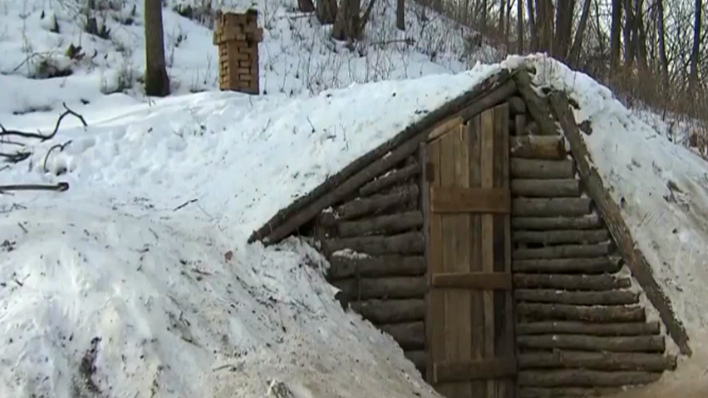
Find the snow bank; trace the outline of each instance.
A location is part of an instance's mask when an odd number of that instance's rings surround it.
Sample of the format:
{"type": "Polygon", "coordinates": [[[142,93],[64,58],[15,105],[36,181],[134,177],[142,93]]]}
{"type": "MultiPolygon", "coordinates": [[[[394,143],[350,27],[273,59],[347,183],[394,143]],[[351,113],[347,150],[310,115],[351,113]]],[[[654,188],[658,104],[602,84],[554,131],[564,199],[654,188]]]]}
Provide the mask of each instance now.
{"type": "Polygon", "coordinates": [[[624,107],[613,95],[611,91],[583,73],[574,72],[562,64],[541,56],[526,57],[510,57],[502,64],[510,68],[525,62],[536,67],[535,84],[566,91],[580,106],[574,113],[577,123],[590,121],[592,129],[592,135],[583,135],[593,162],[614,200],[621,204],[623,217],[627,223],[639,249],[643,252],[651,266],[656,279],[671,300],[674,309],[687,330],[694,356],[679,364],[679,371],[665,376],[660,384],[651,387],[649,392],[638,391],[632,396],[651,397],[678,391],[691,397],[705,396],[708,391],[708,379],[704,376],[708,366],[708,313],[704,307],[708,301],[708,175],[708,163],[689,149],[669,142],[667,132],[658,132],[644,122],[640,116],[624,107]]]}

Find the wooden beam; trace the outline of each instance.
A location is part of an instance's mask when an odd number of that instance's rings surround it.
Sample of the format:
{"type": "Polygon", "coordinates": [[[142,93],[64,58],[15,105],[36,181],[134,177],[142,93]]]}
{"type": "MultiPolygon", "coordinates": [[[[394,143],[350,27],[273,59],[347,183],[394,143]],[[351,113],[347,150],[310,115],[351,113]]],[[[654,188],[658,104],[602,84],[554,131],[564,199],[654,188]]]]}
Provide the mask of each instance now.
{"type": "Polygon", "coordinates": [[[612,305],[593,306],[581,305],[537,303],[532,303],[522,302],[517,304],[517,314],[525,319],[544,320],[574,320],[590,322],[634,322],[645,321],[646,317],[644,307],[640,306],[612,305]]]}
{"type": "Polygon", "coordinates": [[[529,217],[582,217],[591,214],[592,199],[588,198],[518,198],[512,200],[512,216],[529,217]]]}
{"type": "Polygon", "coordinates": [[[356,276],[363,277],[404,276],[417,276],[424,275],[427,270],[427,262],[423,256],[403,256],[393,255],[377,256],[355,255],[351,256],[345,255],[334,255],[329,258],[330,267],[327,274],[328,280],[332,280],[343,279],[356,276]]]}
{"type": "Polygon", "coordinates": [[[580,183],[578,179],[513,179],[511,182],[511,191],[514,196],[531,197],[581,197],[580,183]]]}
{"type": "Polygon", "coordinates": [[[579,368],[599,370],[629,370],[654,371],[675,370],[677,363],[676,356],[666,356],[654,353],[622,353],[600,352],[568,352],[558,351],[553,353],[527,353],[518,356],[518,365],[520,369],[543,369],[566,368],[579,368]]]}
{"type": "Polygon", "coordinates": [[[517,230],[547,230],[570,229],[592,229],[599,228],[604,226],[603,220],[595,214],[576,217],[516,217],[512,218],[512,227],[517,230]]]}
{"type": "Polygon", "coordinates": [[[397,254],[401,255],[420,254],[424,252],[425,243],[423,234],[419,232],[408,232],[403,234],[388,236],[372,236],[324,240],[323,245],[325,253],[334,253],[340,250],[349,249],[356,252],[374,256],[379,255],[397,254]]]}
{"type": "Polygon", "coordinates": [[[539,259],[517,260],[513,262],[513,268],[514,272],[562,273],[577,273],[592,274],[613,273],[619,271],[620,268],[619,259],[608,257],[600,257],[596,258],[571,258],[549,259],[539,259]]]}
{"type": "Polygon", "coordinates": [[[552,160],[562,160],[566,158],[567,154],[562,136],[540,136],[526,135],[524,136],[518,136],[510,137],[510,156],[518,158],[552,160]]]}
{"type": "Polygon", "coordinates": [[[440,273],[432,275],[432,288],[449,289],[499,290],[511,290],[512,284],[512,280],[510,274],[505,273],[485,272],[472,272],[470,273],[440,273]]]}
{"type": "Polygon", "coordinates": [[[379,278],[354,278],[337,280],[330,283],[335,287],[341,290],[352,301],[356,301],[372,299],[391,299],[422,298],[427,290],[427,282],[424,277],[383,277],[379,278]]]}
{"type": "Polygon", "coordinates": [[[517,88],[521,96],[525,101],[529,112],[533,119],[538,123],[539,127],[537,134],[542,135],[558,135],[559,132],[552,118],[550,109],[547,101],[539,96],[532,86],[532,80],[528,73],[523,70],[519,70],[514,77],[517,83],[517,88]]]}
{"type": "Polygon", "coordinates": [[[618,322],[610,323],[597,323],[570,321],[544,321],[540,322],[520,323],[516,325],[516,329],[517,335],[562,334],[568,335],[579,334],[602,336],[627,336],[650,335],[659,335],[661,331],[660,323],[658,321],[644,322],[634,322],[622,323],[618,322]]]}
{"type": "Polygon", "coordinates": [[[401,232],[416,229],[422,226],[423,220],[422,212],[417,210],[401,213],[391,214],[354,221],[348,221],[342,222],[337,225],[337,230],[340,237],[351,237],[372,235],[379,234],[388,234],[401,232]]]}
{"type": "Polygon", "coordinates": [[[519,389],[518,398],[595,398],[604,396],[608,396],[623,391],[620,387],[595,387],[583,388],[581,387],[543,388],[523,387],[519,389]]]}
{"type": "Polygon", "coordinates": [[[543,179],[561,179],[574,178],[575,174],[575,166],[573,160],[544,160],[515,158],[510,158],[511,177],[516,178],[543,179]]]}
{"type": "Polygon", "coordinates": [[[506,378],[515,376],[517,372],[516,361],[515,357],[502,357],[489,359],[462,361],[450,361],[433,364],[433,377],[434,383],[445,383],[506,378]]]}
{"type": "Polygon", "coordinates": [[[618,387],[630,385],[640,385],[647,384],[658,381],[661,377],[662,373],[652,372],[628,371],[613,371],[607,372],[592,370],[572,369],[574,370],[566,370],[520,371],[518,377],[518,382],[520,386],[545,387],[618,387]]]}
{"type": "Polygon", "coordinates": [[[591,165],[589,153],[565,96],[561,93],[555,92],[550,97],[553,109],[559,120],[564,133],[570,145],[571,151],[577,162],[578,171],[590,197],[594,200],[619,250],[640,286],[642,287],[648,299],[657,310],[670,335],[679,348],[682,354],[690,356],[692,352],[688,344],[689,338],[682,323],[675,314],[669,299],[654,278],[652,268],[641,251],[636,246],[630,231],[622,216],[620,207],[612,198],[605,186],[597,170],[591,165]]]}
{"type": "Polygon", "coordinates": [[[534,336],[517,336],[517,343],[520,347],[532,349],[559,349],[585,351],[639,352],[665,352],[665,341],[663,336],[640,336],[602,337],[587,335],[536,335],[534,336]]]}
{"type": "Polygon", "coordinates": [[[280,210],[249,237],[248,243],[252,243],[258,240],[262,240],[264,244],[275,244],[294,231],[300,226],[314,217],[323,209],[334,204],[340,196],[326,195],[336,187],[344,184],[346,189],[356,189],[376,176],[366,177],[363,183],[359,177],[354,178],[378,159],[382,158],[391,151],[409,141],[413,142],[416,150],[418,143],[427,139],[428,131],[442,120],[456,114],[472,104],[492,90],[504,85],[512,78],[513,73],[503,70],[481,82],[470,90],[457,97],[425,116],[417,122],[410,125],[391,139],[368,152],[330,177],[308,194],[301,197],[285,208],[280,210]],[[286,221],[290,222],[287,227],[282,226],[286,221]],[[353,178],[353,182],[345,183],[353,178]]]}
{"type": "Polygon", "coordinates": [[[413,184],[412,185],[398,189],[394,192],[386,194],[379,194],[368,197],[347,202],[336,208],[335,211],[340,220],[349,220],[373,214],[378,214],[387,211],[396,206],[407,202],[418,196],[419,190],[417,185],[413,184]]]}
{"type": "Polygon", "coordinates": [[[597,258],[609,255],[612,251],[613,245],[605,243],[606,244],[586,245],[563,245],[547,247],[535,249],[517,249],[512,254],[513,260],[538,259],[587,258],[597,258]]]}
{"type": "Polygon", "coordinates": [[[403,322],[420,320],[424,319],[427,306],[425,300],[421,298],[419,299],[395,299],[381,300],[377,299],[362,301],[351,302],[351,309],[362,315],[363,318],[367,319],[375,324],[381,324],[403,322]]]}
{"type": "Polygon", "coordinates": [[[359,189],[359,194],[364,197],[378,192],[383,189],[390,187],[394,185],[405,181],[414,177],[420,173],[421,167],[419,163],[415,163],[400,169],[395,170],[368,183],[359,189]]]}
{"type": "Polygon", "coordinates": [[[511,208],[509,190],[505,189],[489,188],[469,188],[447,187],[430,187],[430,193],[431,211],[434,213],[483,213],[508,214],[511,208]]]}
{"type": "Polygon", "coordinates": [[[591,306],[604,305],[630,305],[639,303],[639,293],[628,290],[615,290],[599,292],[554,290],[555,289],[514,289],[514,297],[519,301],[545,303],[581,305],[591,306]]]}
{"type": "Polygon", "coordinates": [[[596,275],[579,275],[557,274],[522,274],[518,273],[513,275],[514,288],[543,288],[573,290],[604,291],[609,290],[630,288],[631,284],[630,278],[617,277],[608,274],[596,275]]]}

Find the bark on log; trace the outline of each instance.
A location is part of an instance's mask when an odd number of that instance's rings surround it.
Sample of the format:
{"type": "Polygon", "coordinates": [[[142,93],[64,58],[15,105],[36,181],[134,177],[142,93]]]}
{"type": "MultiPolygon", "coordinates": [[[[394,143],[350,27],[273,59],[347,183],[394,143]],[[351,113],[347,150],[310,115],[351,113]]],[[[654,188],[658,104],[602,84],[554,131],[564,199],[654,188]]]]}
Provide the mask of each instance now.
{"type": "Polygon", "coordinates": [[[639,294],[628,290],[616,290],[600,292],[590,292],[570,291],[546,289],[518,289],[514,291],[514,298],[519,301],[560,304],[581,305],[630,305],[639,303],[639,294]]]}
{"type": "Polygon", "coordinates": [[[535,336],[517,336],[517,343],[521,348],[538,349],[559,349],[589,351],[632,352],[665,352],[665,341],[663,336],[643,336],[603,337],[584,335],[537,335],[535,336]]]}
{"type": "Polygon", "coordinates": [[[519,372],[518,379],[519,386],[540,387],[615,387],[635,385],[643,385],[658,381],[662,374],[660,373],[633,371],[623,371],[607,372],[588,370],[579,370],[535,371],[525,371],[519,372]]]}
{"type": "Polygon", "coordinates": [[[549,247],[534,249],[518,249],[513,251],[512,257],[514,260],[537,259],[577,258],[596,258],[606,256],[610,254],[613,248],[612,244],[598,244],[596,245],[566,245],[549,247]]]}
{"type": "Polygon", "coordinates": [[[418,196],[419,190],[417,185],[412,185],[389,194],[375,195],[362,199],[358,199],[344,204],[335,209],[340,220],[349,220],[372,214],[379,214],[393,207],[412,200],[418,196]]]}
{"type": "Polygon", "coordinates": [[[646,316],[644,308],[640,306],[627,306],[619,305],[597,306],[583,306],[564,304],[550,304],[528,303],[522,302],[517,305],[517,314],[525,319],[544,320],[564,320],[594,322],[637,322],[646,320],[646,316]]]}
{"type": "Polygon", "coordinates": [[[563,179],[575,177],[575,163],[571,160],[539,160],[533,159],[511,158],[510,163],[511,177],[516,178],[547,179],[563,179]]]}
{"type": "Polygon", "coordinates": [[[355,276],[366,277],[397,276],[417,276],[424,275],[427,270],[426,262],[423,256],[388,256],[372,257],[364,255],[344,256],[346,255],[334,255],[329,258],[330,266],[328,273],[328,279],[333,280],[341,279],[355,276]]]}
{"type": "Polygon", "coordinates": [[[393,233],[416,229],[422,226],[423,218],[421,211],[413,211],[381,216],[368,219],[346,222],[342,222],[337,226],[337,230],[340,237],[351,237],[382,234],[386,235],[393,233]]]}
{"type": "Polygon", "coordinates": [[[516,330],[517,335],[560,334],[582,334],[600,336],[627,336],[656,335],[660,335],[660,325],[659,321],[645,322],[619,323],[595,323],[560,321],[547,321],[543,322],[521,323],[516,325],[516,330]]]}
{"type": "Polygon", "coordinates": [[[521,133],[517,133],[520,135],[530,135],[539,136],[539,131],[540,127],[536,121],[534,121],[532,117],[527,117],[528,122],[521,133]]]}
{"type": "Polygon", "coordinates": [[[665,356],[661,354],[633,353],[605,353],[583,352],[567,352],[560,351],[552,353],[532,353],[522,354],[517,357],[519,369],[531,369],[578,368],[600,370],[657,371],[672,370],[676,369],[677,361],[675,356],[665,356]]]}
{"type": "Polygon", "coordinates": [[[617,278],[611,275],[560,275],[556,274],[546,275],[520,274],[514,274],[513,277],[514,288],[543,288],[573,290],[601,291],[628,288],[632,285],[630,278],[617,278]]]}
{"type": "Polygon", "coordinates": [[[410,350],[423,349],[425,345],[425,324],[421,321],[416,322],[392,324],[378,326],[382,331],[392,336],[395,341],[405,350],[410,350]]]}
{"type": "Polygon", "coordinates": [[[510,156],[517,158],[531,159],[552,160],[562,160],[566,159],[567,153],[565,147],[564,141],[562,136],[544,136],[520,135],[520,136],[510,136],[510,156]]]}
{"type": "Polygon", "coordinates": [[[546,230],[569,229],[591,229],[600,228],[604,226],[603,220],[596,214],[593,214],[580,217],[513,217],[511,221],[513,230],[546,230]]]}
{"type": "Polygon", "coordinates": [[[576,179],[513,179],[511,182],[511,191],[513,196],[530,197],[581,197],[580,181],[576,179]]]}
{"type": "Polygon", "coordinates": [[[526,387],[524,388],[520,388],[518,398],[593,398],[613,394],[622,391],[620,388],[550,388],[534,388],[526,387]]]}
{"type": "Polygon", "coordinates": [[[385,277],[380,278],[343,279],[331,282],[331,284],[339,289],[352,301],[358,301],[372,299],[385,299],[422,298],[427,290],[427,281],[425,277],[385,277]]]}
{"type": "Polygon", "coordinates": [[[526,104],[522,98],[517,96],[512,96],[508,98],[509,110],[512,115],[522,114],[526,114],[526,104]]]}
{"type": "Polygon", "coordinates": [[[591,214],[591,206],[592,202],[590,198],[562,198],[534,199],[520,198],[512,200],[512,216],[533,217],[572,217],[585,216],[591,214]]]}
{"type": "Polygon", "coordinates": [[[565,230],[543,231],[515,231],[512,236],[514,242],[523,243],[561,244],[592,244],[606,242],[610,239],[607,229],[599,229],[597,230],[565,230]]]}
{"type": "Polygon", "coordinates": [[[412,362],[417,369],[424,371],[426,367],[427,363],[427,353],[422,350],[410,350],[408,351],[404,351],[404,355],[408,360],[412,362]]]}
{"type": "Polygon", "coordinates": [[[410,232],[404,234],[389,236],[376,236],[336,239],[326,240],[323,245],[325,253],[333,253],[339,250],[349,249],[356,252],[367,254],[373,256],[391,254],[400,254],[404,255],[411,254],[423,254],[425,247],[425,241],[421,232],[410,232]]]}
{"type": "Polygon", "coordinates": [[[647,298],[657,310],[669,333],[679,347],[682,354],[691,356],[692,351],[688,344],[689,338],[683,324],[676,315],[667,296],[654,278],[652,268],[641,251],[637,249],[631,233],[622,216],[620,207],[613,199],[604,185],[602,179],[597,171],[590,163],[590,157],[565,94],[556,92],[550,96],[552,106],[568,141],[573,155],[578,161],[578,169],[588,193],[596,203],[623,257],[627,263],[637,281],[643,289],[647,298]]]}
{"type": "Polygon", "coordinates": [[[317,215],[321,210],[336,203],[376,176],[377,160],[391,161],[394,165],[410,154],[395,152],[396,149],[411,150],[411,154],[418,150],[418,145],[426,140],[430,129],[435,127],[440,121],[464,110],[470,112],[470,108],[475,108],[479,113],[487,108],[478,109],[483,103],[477,100],[490,96],[489,92],[499,92],[500,102],[509,97],[510,86],[516,92],[516,83],[511,78],[512,74],[507,71],[498,73],[428,114],[420,120],[410,125],[391,139],[360,157],[329,178],[308,194],[299,198],[289,206],[280,210],[248,238],[249,244],[261,239],[265,245],[275,244],[317,215]]]}
{"type": "Polygon", "coordinates": [[[597,258],[581,258],[549,259],[516,260],[512,262],[514,272],[566,273],[577,273],[592,274],[613,273],[619,271],[620,267],[620,262],[619,258],[603,257],[597,258]]]}
{"type": "Polygon", "coordinates": [[[525,71],[519,71],[514,77],[517,83],[517,88],[522,97],[525,101],[530,115],[537,122],[540,128],[536,134],[543,135],[559,135],[558,129],[552,119],[550,108],[546,100],[540,97],[532,87],[531,78],[525,71]]]}
{"type": "Polygon", "coordinates": [[[422,320],[425,318],[426,304],[424,299],[407,299],[402,300],[371,300],[350,303],[352,310],[362,315],[362,317],[370,321],[375,324],[382,324],[422,320]]]}
{"type": "Polygon", "coordinates": [[[360,188],[359,192],[362,197],[374,194],[384,189],[413,178],[421,172],[421,166],[416,163],[397,170],[395,170],[372,181],[360,188]]]}

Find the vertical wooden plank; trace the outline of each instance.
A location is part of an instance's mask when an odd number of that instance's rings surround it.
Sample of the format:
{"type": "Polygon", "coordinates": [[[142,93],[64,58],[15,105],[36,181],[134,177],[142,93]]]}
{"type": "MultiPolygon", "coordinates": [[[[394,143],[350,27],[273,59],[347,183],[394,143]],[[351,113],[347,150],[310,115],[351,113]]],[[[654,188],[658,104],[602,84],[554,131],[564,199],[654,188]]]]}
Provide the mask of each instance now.
{"type": "MultiPolygon", "coordinates": [[[[473,359],[480,360],[484,358],[484,306],[483,291],[474,289],[471,293],[471,311],[472,331],[470,336],[473,359]]],[[[480,166],[481,144],[481,117],[479,115],[467,122],[469,149],[469,169],[470,187],[481,187],[481,170],[480,166]]],[[[471,215],[470,219],[471,243],[471,257],[470,272],[483,272],[482,261],[482,215],[471,215]]],[[[471,383],[473,397],[486,397],[486,381],[477,380],[471,383]]]]}
{"type": "MultiPolygon", "coordinates": [[[[455,336],[461,327],[459,323],[459,304],[456,300],[457,291],[443,290],[445,321],[444,327],[445,343],[445,361],[454,360],[457,354],[453,351],[458,347],[454,346],[456,342],[455,336]]],[[[454,272],[457,265],[456,239],[457,239],[456,221],[459,215],[455,214],[443,214],[442,219],[442,250],[443,272],[454,272]]],[[[455,156],[456,134],[454,130],[440,137],[440,187],[455,187],[455,156]]],[[[438,391],[449,397],[457,397],[459,393],[459,384],[448,384],[438,391]]]]}
{"type": "Polygon", "coordinates": [[[420,194],[419,209],[423,217],[423,222],[422,231],[424,236],[425,244],[424,257],[426,266],[426,275],[428,282],[425,297],[425,301],[427,304],[425,318],[425,344],[424,348],[428,358],[425,371],[424,378],[429,384],[432,382],[432,361],[430,356],[433,319],[431,315],[431,304],[430,290],[432,275],[430,271],[430,246],[431,242],[430,235],[430,208],[429,195],[430,195],[428,178],[431,177],[430,173],[434,171],[427,168],[429,160],[428,151],[428,147],[426,143],[419,144],[419,152],[418,161],[422,170],[419,181],[420,194]]]}
{"type": "MultiPolygon", "coordinates": [[[[449,294],[451,304],[449,310],[454,317],[455,323],[451,330],[449,353],[452,360],[470,360],[472,356],[471,343],[472,324],[471,315],[471,290],[452,290],[449,294]]],[[[456,214],[453,219],[454,231],[454,240],[455,262],[451,264],[450,271],[465,273],[470,272],[470,243],[471,239],[470,230],[470,214],[456,214]]],[[[469,141],[466,126],[460,125],[455,132],[451,134],[454,138],[455,187],[468,188],[470,180],[469,176],[470,172],[469,141]]],[[[455,398],[472,398],[471,382],[465,382],[456,384],[455,398]]]]}
{"type": "MultiPolygon", "coordinates": [[[[480,159],[481,183],[482,188],[493,188],[494,180],[494,110],[490,109],[482,113],[482,134],[480,159]]],[[[484,305],[485,331],[484,353],[485,358],[494,358],[495,338],[494,292],[490,290],[483,291],[484,305]]],[[[494,216],[489,213],[482,216],[482,267],[484,272],[494,272],[494,216]]],[[[496,390],[494,380],[488,380],[486,398],[495,398],[496,390]]]]}
{"type": "MultiPolygon", "coordinates": [[[[431,382],[434,380],[434,373],[432,367],[434,363],[441,362],[445,359],[445,336],[444,331],[445,319],[444,296],[442,290],[432,290],[429,294],[429,300],[428,305],[430,313],[431,332],[430,341],[430,348],[428,366],[430,373],[428,377],[431,382]]],[[[444,272],[443,265],[443,248],[442,217],[440,214],[436,214],[430,213],[430,252],[429,275],[444,272]]],[[[435,140],[428,145],[428,160],[432,167],[430,186],[440,186],[441,182],[440,173],[441,164],[440,147],[440,140],[435,140]]],[[[445,392],[437,390],[441,393],[445,392]]]]}

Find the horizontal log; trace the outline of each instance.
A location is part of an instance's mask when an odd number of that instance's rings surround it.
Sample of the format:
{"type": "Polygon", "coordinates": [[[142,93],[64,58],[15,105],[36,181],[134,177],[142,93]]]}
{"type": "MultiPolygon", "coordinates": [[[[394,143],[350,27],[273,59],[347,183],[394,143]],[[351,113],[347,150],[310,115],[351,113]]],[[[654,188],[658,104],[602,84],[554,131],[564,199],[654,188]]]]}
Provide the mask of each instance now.
{"type": "Polygon", "coordinates": [[[563,245],[533,249],[517,249],[512,252],[512,258],[515,260],[538,259],[574,258],[596,258],[606,256],[610,254],[612,250],[612,244],[598,244],[594,245],[563,245]]]}
{"type": "Polygon", "coordinates": [[[547,230],[570,229],[593,229],[603,227],[605,222],[596,214],[592,214],[578,217],[513,217],[511,221],[512,228],[516,230],[547,230]]]}
{"type": "Polygon", "coordinates": [[[487,213],[508,214],[510,210],[510,192],[506,189],[486,188],[433,187],[430,187],[430,205],[432,213],[487,213]]]}
{"type": "Polygon", "coordinates": [[[427,357],[428,357],[426,352],[422,350],[407,350],[409,351],[404,351],[404,355],[407,359],[413,363],[416,368],[424,370],[427,365],[427,357]]]}
{"type": "Polygon", "coordinates": [[[422,320],[425,318],[426,308],[425,299],[419,299],[380,300],[373,300],[353,302],[350,304],[352,309],[366,319],[375,324],[381,324],[403,322],[422,320]]]}
{"type": "Polygon", "coordinates": [[[497,358],[474,360],[459,360],[435,363],[433,366],[433,383],[446,383],[493,379],[508,378],[516,375],[517,371],[516,360],[514,357],[497,357],[497,358]]]}
{"type": "Polygon", "coordinates": [[[593,398],[613,394],[622,391],[622,389],[618,387],[614,388],[609,387],[601,388],[539,388],[523,387],[519,389],[518,398],[593,398]]]}
{"type": "Polygon", "coordinates": [[[392,171],[366,184],[359,189],[359,194],[362,196],[368,196],[376,193],[384,189],[405,181],[408,180],[417,175],[421,172],[421,168],[420,164],[415,163],[400,169],[392,171]]]}
{"type": "Polygon", "coordinates": [[[633,371],[622,371],[608,372],[576,369],[578,370],[534,371],[525,371],[519,372],[518,383],[521,386],[538,387],[614,387],[649,384],[657,381],[661,378],[661,373],[633,371]]]}
{"type": "Polygon", "coordinates": [[[636,353],[619,353],[571,352],[557,351],[553,353],[530,353],[518,355],[518,365],[520,369],[531,369],[578,368],[600,370],[656,371],[675,370],[677,363],[676,356],[667,356],[660,354],[636,353]]]}
{"type": "Polygon", "coordinates": [[[514,294],[515,300],[530,302],[579,305],[629,305],[639,303],[639,293],[634,292],[627,290],[614,290],[599,292],[554,290],[550,289],[515,289],[514,294]]]}
{"type": "Polygon", "coordinates": [[[528,123],[525,124],[524,128],[521,133],[517,133],[517,135],[531,135],[538,136],[539,130],[540,128],[537,122],[531,118],[527,117],[528,123]]]}
{"type": "Polygon", "coordinates": [[[581,197],[580,181],[576,179],[513,179],[511,182],[511,191],[513,196],[528,197],[581,197]]]}
{"type": "Polygon", "coordinates": [[[546,99],[539,96],[532,86],[531,77],[525,71],[521,71],[513,76],[517,83],[517,88],[522,98],[525,100],[530,116],[538,123],[539,127],[537,134],[542,135],[558,135],[558,128],[552,119],[550,107],[546,99]]]}
{"type": "Polygon", "coordinates": [[[540,259],[516,260],[512,262],[513,272],[564,273],[582,273],[589,274],[612,273],[619,271],[620,267],[620,262],[618,258],[608,257],[600,257],[596,258],[577,258],[555,259],[540,259]]]}
{"type": "Polygon", "coordinates": [[[522,135],[510,136],[510,156],[518,158],[531,159],[556,160],[562,160],[566,159],[567,153],[565,147],[564,141],[562,136],[544,136],[522,135]]]}
{"type": "Polygon", "coordinates": [[[521,323],[516,325],[515,332],[519,335],[554,334],[583,334],[601,336],[625,336],[656,335],[660,335],[660,325],[659,321],[645,322],[619,323],[595,323],[564,321],[547,321],[545,322],[521,323]]]}
{"type": "Polygon", "coordinates": [[[333,280],[346,278],[355,276],[366,277],[397,276],[415,276],[424,275],[427,269],[427,264],[423,256],[398,256],[392,255],[386,256],[372,257],[365,255],[354,254],[356,255],[334,255],[329,258],[330,267],[328,271],[328,279],[333,280]]]}
{"type": "Polygon", "coordinates": [[[510,113],[514,115],[521,114],[526,114],[526,104],[524,100],[520,97],[516,96],[513,96],[508,98],[509,109],[510,113]]]}
{"type": "Polygon", "coordinates": [[[512,200],[512,216],[533,217],[574,217],[583,216],[591,214],[591,207],[592,201],[588,198],[518,198],[512,200]]]}
{"type": "Polygon", "coordinates": [[[596,230],[564,230],[542,231],[513,231],[512,238],[514,242],[523,243],[561,244],[572,244],[576,243],[580,244],[587,243],[591,244],[605,242],[610,240],[609,232],[605,229],[598,229],[596,230]]]}
{"type": "Polygon", "coordinates": [[[423,297],[427,290],[427,279],[424,277],[384,277],[380,278],[356,278],[337,280],[330,283],[339,289],[352,301],[357,301],[375,298],[414,298],[423,297]]]}
{"type": "Polygon", "coordinates": [[[417,321],[419,322],[402,323],[381,325],[377,326],[384,332],[392,336],[395,341],[405,350],[423,349],[425,346],[425,325],[423,321],[417,321]]]}
{"type": "Polygon", "coordinates": [[[665,352],[665,341],[663,336],[633,336],[611,337],[603,337],[584,335],[557,335],[516,336],[517,343],[520,348],[539,349],[564,349],[569,350],[592,351],[631,352],[665,352]]]}
{"type": "Polygon", "coordinates": [[[381,234],[388,234],[405,231],[418,228],[422,226],[423,218],[421,211],[412,211],[409,212],[387,215],[354,221],[348,221],[342,222],[337,225],[337,230],[340,237],[348,237],[363,236],[381,234]]]}
{"type": "Polygon", "coordinates": [[[411,254],[423,254],[425,247],[425,241],[422,232],[409,232],[407,233],[390,236],[372,236],[325,240],[323,243],[325,253],[333,253],[340,250],[349,249],[356,252],[375,256],[375,255],[398,254],[404,255],[411,254]]]}
{"type": "Polygon", "coordinates": [[[510,174],[512,178],[547,179],[569,179],[575,177],[575,163],[571,160],[547,160],[527,159],[512,157],[510,160],[510,174]]]}
{"type": "Polygon", "coordinates": [[[647,318],[643,307],[639,306],[610,305],[604,306],[585,306],[565,304],[552,304],[530,303],[522,302],[517,304],[517,314],[525,319],[548,320],[574,320],[592,322],[628,322],[643,321],[647,318]]]}
{"type": "Polygon", "coordinates": [[[388,194],[373,195],[367,198],[357,199],[343,204],[336,208],[336,214],[340,220],[348,220],[357,218],[371,214],[379,214],[394,207],[415,199],[419,193],[418,185],[411,185],[388,194]]]}
{"type": "Polygon", "coordinates": [[[469,273],[442,273],[432,274],[432,288],[449,289],[469,289],[473,290],[477,289],[486,290],[511,290],[512,286],[512,282],[511,275],[507,273],[483,272],[473,272],[469,273]]]}
{"type": "Polygon", "coordinates": [[[632,285],[630,278],[618,278],[611,275],[562,275],[556,274],[544,275],[522,274],[513,274],[513,282],[515,288],[549,288],[554,289],[577,290],[601,291],[628,288],[632,285]]]}

